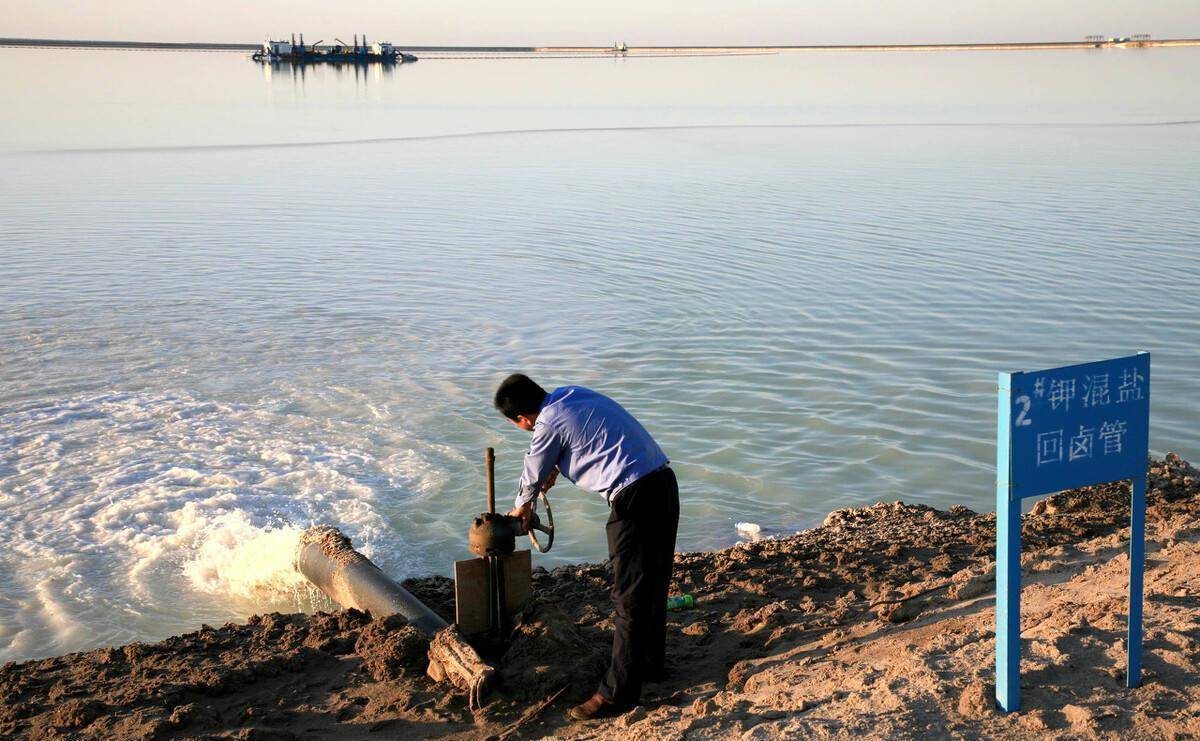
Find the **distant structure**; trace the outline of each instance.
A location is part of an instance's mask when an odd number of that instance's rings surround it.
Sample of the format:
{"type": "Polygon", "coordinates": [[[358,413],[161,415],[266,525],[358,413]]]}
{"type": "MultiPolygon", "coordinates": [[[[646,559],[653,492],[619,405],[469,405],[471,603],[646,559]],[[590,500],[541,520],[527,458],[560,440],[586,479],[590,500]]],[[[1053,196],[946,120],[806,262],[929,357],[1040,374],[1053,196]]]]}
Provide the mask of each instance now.
{"type": "Polygon", "coordinates": [[[612,46],[612,50],[615,55],[624,55],[628,53],[628,46],[626,42],[614,42],[612,46]]]}
{"type": "Polygon", "coordinates": [[[1129,45],[1138,46],[1144,45],[1152,39],[1151,34],[1136,34],[1124,37],[1108,36],[1101,34],[1085,35],[1085,42],[1093,44],[1097,47],[1106,46],[1125,46],[1129,45]]]}
{"type": "Polygon", "coordinates": [[[358,34],[354,35],[353,44],[347,44],[339,39],[334,39],[339,43],[324,48],[320,48],[321,40],[311,45],[305,45],[303,34],[299,35],[299,43],[293,33],[290,41],[270,40],[264,41],[261,48],[252,55],[254,60],[269,63],[285,62],[298,64],[315,63],[329,63],[338,64],[353,63],[357,64],[411,62],[418,61],[416,56],[404,53],[397,49],[389,42],[376,42],[368,45],[367,38],[364,33],[360,43],[358,34]]]}

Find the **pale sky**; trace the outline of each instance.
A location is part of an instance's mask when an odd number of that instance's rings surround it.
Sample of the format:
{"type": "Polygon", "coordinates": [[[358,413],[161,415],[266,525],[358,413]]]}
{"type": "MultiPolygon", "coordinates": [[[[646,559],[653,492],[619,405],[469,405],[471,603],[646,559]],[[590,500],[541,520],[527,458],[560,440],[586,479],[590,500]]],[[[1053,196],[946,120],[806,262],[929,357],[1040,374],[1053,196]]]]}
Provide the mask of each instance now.
{"type": "Polygon", "coordinates": [[[204,2],[149,0],[3,0],[4,12],[0,16],[0,37],[82,38],[128,40],[257,42],[266,37],[304,31],[308,42],[359,33],[401,44],[605,45],[621,39],[632,45],[697,44],[809,44],[836,43],[1075,40],[1089,34],[1122,35],[1148,33],[1156,37],[1200,37],[1200,0],[854,0],[611,0],[601,3],[572,0],[360,0],[352,3],[315,0],[208,0],[204,2]]]}

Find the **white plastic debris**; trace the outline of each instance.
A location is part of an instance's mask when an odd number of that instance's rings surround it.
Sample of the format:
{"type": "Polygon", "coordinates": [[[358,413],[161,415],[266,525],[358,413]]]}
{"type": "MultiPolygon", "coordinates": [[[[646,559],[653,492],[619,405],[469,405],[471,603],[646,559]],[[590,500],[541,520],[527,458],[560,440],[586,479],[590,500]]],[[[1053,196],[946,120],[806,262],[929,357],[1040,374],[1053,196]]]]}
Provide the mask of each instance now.
{"type": "Polygon", "coordinates": [[[758,540],[761,536],[762,529],[759,524],[748,522],[739,522],[735,524],[735,528],[740,535],[751,540],[758,540]]]}

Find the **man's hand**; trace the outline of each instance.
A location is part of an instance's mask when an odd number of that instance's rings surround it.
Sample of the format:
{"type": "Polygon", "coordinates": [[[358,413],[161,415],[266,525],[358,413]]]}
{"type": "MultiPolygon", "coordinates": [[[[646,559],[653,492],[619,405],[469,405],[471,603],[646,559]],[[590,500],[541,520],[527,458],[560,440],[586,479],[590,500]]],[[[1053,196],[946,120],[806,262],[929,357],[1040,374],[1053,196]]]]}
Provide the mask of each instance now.
{"type": "Polygon", "coordinates": [[[533,500],[524,505],[513,509],[508,514],[508,516],[518,518],[523,529],[527,531],[534,515],[533,500]]]}
{"type": "MultiPolygon", "coordinates": [[[[536,500],[533,500],[520,507],[515,508],[508,513],[508,516],[519,518],[522,528],[527,531],[535,515],[534,511],[534,507],[536,500]]],[[[540,492],[547,492],[556,482],[559,472],[556,467],[541,485],[540,492]]]]}

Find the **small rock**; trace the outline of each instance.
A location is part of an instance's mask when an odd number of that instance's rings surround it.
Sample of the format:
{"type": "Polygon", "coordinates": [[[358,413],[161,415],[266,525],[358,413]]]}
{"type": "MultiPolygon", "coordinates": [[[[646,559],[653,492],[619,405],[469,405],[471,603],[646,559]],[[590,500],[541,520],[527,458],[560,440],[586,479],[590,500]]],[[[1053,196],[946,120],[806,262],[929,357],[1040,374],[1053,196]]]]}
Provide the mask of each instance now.
{"type": "Polygon", "coordinates": [[[692,711],[695,716],[700,717],[705,717],[716,711],[716,704],[709,698],[699,698],[692,704],[692,711]]]}
{"type": "Polygon", "coordinates": [[[196,703],[189,703],[184,705],[176,706],[169,715],[167,722],[174,727],[180,727],[186,725],[196,713],[196,703]]]}
{"type": "Polygon", "coordinates": [[[952,584],[947,593],[951,599],[960,600],[971,599],[986,593],[994,588],[994,571],[990,570],[979,573],[965,569],[955,574],[952,580],[952,584]]]}
{"type": "Polygon", "coordinates": [[[296,734],[286,730],[261,727],[248,727],[241,729],[233,735],[233,738],[242,741],[293,741],[297,738],[296,734]]]}
{"type": "Polygon", "coordinates": [[[921,613],[922,605],[918,599],[910,599],[899,602],[879,605],[874,609],[879,618],[892,623],[901,623],[911,620],[921,613]]]}
{"type": "Polygon", "coordinates": [[[1049,727],[1044,710],[1031,710],[1020,714],[1020,721],[1023,725],[1032,730],[1041,731],[1047,730],[1049,727]]]}
{"type": "Polygon", "coordinates": [[[772,741],[781,737],[780,730],[775,724],[769,722],[765,722],[753,726],[743,733],[741,737],[742,741],[772,741]]]}
{"type": "Polygon", "coordinates": [[[98,717],[103,707],[100,703],[94,700],[68,700],[58,706],[50,716],[51,722],[56,726],[62,728],[76,729],[85,727],[98,717]]]}
{"type": "Polygon", "coordinates": [[[1063,705],[1062,711],[1063,715],[1076,732],[1091,732],[1094,721],[1094,714],[1090,709],[1080,706],[1072,704],[1063,705]]]}
{"type": "Polygon", "coordinates": [[[377,682],[399,678],[406,670],[423,670],[430,641],[400,616],[396,615],[375,621],[362,630],[354,647],[355,652],[364,660],[363,666],[377,682]]]}
{"type": "Polygon", "coordinates": [[[622,726],[627,728],[636,723],[646,718],[647,712],[643,706],[637,706],[620,717],[619,721],[622,726]]]}
{"type": "Polygon", "coordinates": [[[680,630],[682,634],[695,637],[701,637],[710,635],[711,629],[706,620],[697,620],[694,622],[685,626],[680,630]]]}
{"type": "Polygon", "coordinates": [[[965,688],[960,696],[958,704],[958,712],[965,717],[972,718],[981,718],[991,713],[993,708],[993,703],[984,684],[977,682],[970,684],[965,688]]]}
{"type": "Polygon", "coordinates": [[[948,554],[941,554],[933,559],[930,564],[931,569],[936,572],[942,574],[948,574],[952,572],[953,568],[953,560],[948,554]]]}

